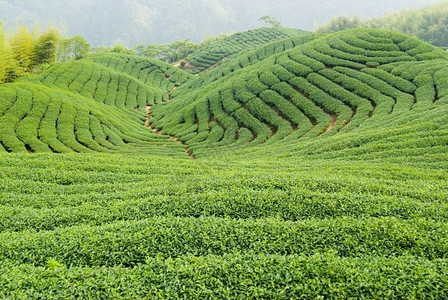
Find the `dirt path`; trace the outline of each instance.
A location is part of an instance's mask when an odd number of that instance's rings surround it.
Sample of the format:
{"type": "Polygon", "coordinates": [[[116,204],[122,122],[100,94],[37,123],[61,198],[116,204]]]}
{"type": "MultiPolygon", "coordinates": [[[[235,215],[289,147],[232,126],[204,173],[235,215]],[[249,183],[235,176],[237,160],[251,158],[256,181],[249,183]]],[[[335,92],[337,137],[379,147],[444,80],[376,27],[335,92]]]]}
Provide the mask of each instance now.
{"type": "Polygon", "coordinates": [[[150,119],[152,118],[150,114],[151,108],[151,106],[147,105],[146,108],[146,113],[147,117],[145,123],[145,127],[151,128],[150,125],[150,119]]]}
{"type": "Polygon", "coordinates": [[[328,132],[334,128],[335,127],[338,116],[335,114],[331,114],[331,121],[329,127],[323,132],[328,132]]]}
{"type": "MultiPolygon", "coordinates": [[[[150,120],[152,119],[151,112],[151,106],[147,105],[146,108],[146,113],[147,117],[145,123],[145,127],[147,127],[151,129],[154,133],[161,135],[163,135],[161,131],[155,128],[152,128],[150,124],[150,120]]],[[[186,154],[192,159],[196,159],[189,147],[179,139],[178,138],[173,136],[169,136],[169,139],[176,142],[180,144],[184,147],[186,154]]]]}

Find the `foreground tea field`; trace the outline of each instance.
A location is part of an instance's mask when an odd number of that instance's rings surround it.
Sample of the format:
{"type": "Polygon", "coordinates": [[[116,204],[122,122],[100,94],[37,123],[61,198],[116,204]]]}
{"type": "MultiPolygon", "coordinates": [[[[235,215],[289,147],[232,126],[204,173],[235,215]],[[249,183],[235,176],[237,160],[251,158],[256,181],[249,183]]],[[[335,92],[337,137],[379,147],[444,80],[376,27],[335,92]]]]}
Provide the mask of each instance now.
{"type": "Polygon", "coordinates": [[[169,159],[161,157],[132,157],[108,154],[64,155],[13,155],[2,156],[0,167],[0,205],[0,293],[2,297],[87,298],[158,298],[263,297],[267,298],[364,297],[442,298],[448,290],[447,237],[448,195],[440,192],[448,189],[447,164],[402,165],[387,161],[362,163],[339,160],[317,160],[303,158],[286,162],[281,160],[254,160],[250,162],[209,160],[169,159]]]}
{"type": "Polygon", "coordinates": [[[191,55],[190,60],[210,59],[189,72],[156,60],[121,54],[93,55],[71,63],[55,64],[42,73],[0,87],[0,298],[15,299],[248,299],[444,299],[448,293],[448,53],[406,35],[380,30],[352,30],[326,35],[265,28],[234,35],[191,55]]]}

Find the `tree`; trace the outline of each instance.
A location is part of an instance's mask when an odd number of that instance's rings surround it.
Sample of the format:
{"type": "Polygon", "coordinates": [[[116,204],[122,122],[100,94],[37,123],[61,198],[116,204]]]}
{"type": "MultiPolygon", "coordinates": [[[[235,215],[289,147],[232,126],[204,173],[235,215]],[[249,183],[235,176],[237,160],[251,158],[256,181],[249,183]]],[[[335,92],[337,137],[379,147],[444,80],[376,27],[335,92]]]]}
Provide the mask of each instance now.
{"type": "Polygon", "coordinates": [[[362,23],[359,17],[355,16],[351,18],[349,18],[345,16],[339,16],[331,19],[331,21],[327,24],[322,26],[317,30],[318,32],[329,33],[335,32],[347,29],[361,27],[362,23]]]}
{"type": "Polygon", "coordinates": [[[112,53],[131,54],[135,54],[135,53],[134,49],[130,49],[126,48],[123,44],[119,43],[118,43],[113,46],[114,47],[103,46],[99,47],[95,47],[93,50],[94,53],[112,53]]]}
{"type": "Polygon", "coordinates": [[[60,44],[59,52],[58,56],[60,61],[64,62],[72,60],[76,60],[80,59],[89,53],[90,49],[90,44],[81,36],[74,36],[74,37],[62,40],[60,44]]]}
{"type": "Polygon", "coordinates": [[[2,83],[7,82],[11,80],[12,74],[14,71],[14,66],[15,64],[12,53],[9,47],[2,28],[2,24],[0,21],[0,83],[2,83]]]}
{"type": "Polygon", "coordinates": [[[196,44],[187,39],[167,44],[157,44],[139,45],[136,47],[134,49],[137,55],[154,58],[165,61],[165,62],[172,63],[183,59],[198,49],[199,45],[196,44]]]}
{"type": "Polygon", "coordinates": [[[60,42],[60,37],[57,31],[53,28],[50,28],[40,36],[36,43],[35,51],[36,59],[37,64],[49,64],[57,62],[58,47],[58,43],[60,42]]]}
{"type": "Polygon", "coordinates": [[[217,36],[211,34],[206,37],[200,44],[198,48],[201,48],[216,42],[224,39],[236,33],[237,32],[233,32],[229,34],[221,34],[217,36]]]}
{"type": "Polygon", "coordinates": [[[259,19],[259,21],[263,21],[273,26],[274,27],[280,27],[283,25],[272,16],[270,15],[265,15],[259,19]]]}
{"type": "Polygon", "coordinates": [[[21,27],[15,35],[11,37],[10,41],[9,41],[13,55],[17,63],[18,71],[17,73],[25,73],[30,71],[32,67],[36,64],[35,55],[35,41],[29,32],[26,25],[21,27]]]}
{"type": "Polygon", "coordinates": [[[169,50],[169,48],[167,45],[159,44],[149,44],[147,45],[138,45],[137,47],[133,48],[137,55],[153,58],[160,59],[162,60],[165,55],[169,50]]]}
{"type": "Polygon", "coordinates": [[[168,62],[172,63],[181,60],[185,58],[192,53],[196,51],[199,47],[198,45],[194,43],[187,39],[185,40],[178,41],[170,44],[170,54],[167,58],[168,62]]]}

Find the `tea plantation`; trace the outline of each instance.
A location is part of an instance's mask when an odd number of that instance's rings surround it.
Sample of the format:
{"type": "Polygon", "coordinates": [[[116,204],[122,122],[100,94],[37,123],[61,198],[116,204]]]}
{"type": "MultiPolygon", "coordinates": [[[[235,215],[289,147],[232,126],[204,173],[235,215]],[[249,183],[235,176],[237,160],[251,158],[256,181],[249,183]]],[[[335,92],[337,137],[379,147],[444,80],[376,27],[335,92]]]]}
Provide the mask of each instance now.
{"type": "MultiPolygon", "coordinates": [[[[237,34],[225,40],[238,39],[251,44],[216,57],[196,75],[157,60],[122,54],[95,54],[73,62],[56,64],[40,74],[0,86],[0,298],[11,299],[431,299],[446,299],[448,292],[448,53],[414,38],[387,30],[357,29],[322,35],[264,29],[237,34]],[[266,38],[257,43],[250,38],[254,31],[266,38]]],[[[221,41],[190,56],[196,59],[223,47],[221,41]]]]}
{"type": "Polygon", "coordinates": [[[281,40],[287,38],[302,36],[310,34],[308,32],[289,28],[280,27],[276,28],[262,28],[234,34],[200,49],[188,57],[187,60],[191,73],[199,73],[219,65],[225,60],[236,58],[240,54],[244,53],[248,50],[254,50],[261,46],[277,40],[281,40]]]}

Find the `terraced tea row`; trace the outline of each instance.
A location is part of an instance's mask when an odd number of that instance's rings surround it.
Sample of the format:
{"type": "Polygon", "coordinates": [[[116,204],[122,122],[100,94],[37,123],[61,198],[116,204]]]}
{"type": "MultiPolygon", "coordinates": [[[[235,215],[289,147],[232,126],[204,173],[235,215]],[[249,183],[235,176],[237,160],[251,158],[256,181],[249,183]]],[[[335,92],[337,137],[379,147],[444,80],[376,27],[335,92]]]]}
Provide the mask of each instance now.
{"type": "MultiPolygon", "coordinates": [[[[302,140],[358,131],[375,128],[391,116],[396,116],[417,108],[429,110],[440,100],[440,96],[428,93],[428,88],[434,89],[434,83],[419,76],[417,70],[438,65],[439,79],[445,75],[448,55],[444,52],[410,37],[392,32],[371,30],[354,30],[318,38],[303,45],[273,56],[259,63],[206,85],[199,91],[190,95],[183,95],[179,92],[171,103],[162,107],[155,107],[152,125],[171,135],[175,135],[188,144],[195,154],[203,154],[216,149],[234,150],[262,144],[273,144],[278,142],[296,144],[298,139],[302,140]],[[405,77],[389,69],[402,65],[415,70],[415,76],[405,77]],[[364,45],[366,52],[358,46],[364,45]],[[427,97],[432,97],[428,103],[427,97]]],[[[445,89],[441,80],[437,91],[445,89]]]]}
{"type": "Polygon", "coordinates": [[[342,257],[365,257],[374,254],[382,257],[417,256],[423,259],[447,259],[448,239],[446,235],[448,224],[430,221],[405,221],[394,218],[373,218],[366,220],[348,218],[314,221],[287,222],[276,219],[242,220],[227,220],[219,218],[158,218],[121,222],[94,227],[83,225],[50,232],[25,232],[0,234],[0,262],[9,265],[24,265],[45,266],[50,258],[70,267],[81,266],[111,267],[116,266],[135,267],[145,263],[148,258],[176,258],[191,254],[198,256],[216,255],[221,256],[230,253],[303,255],[312,255],[316,253],[324,253],[330,249],[342,257]],[[262,235],[270,238],[260,239],[262,235]]]}
{"type": "Polygon", "coordinates": [[[308,35],[299,36],[291,38],[287,38],[272,42],[262,46],[257,47],[255,50],[252,50],[223,61],[217,66],[206,71],[198,77],[188,83],[172,94],[175,96],[186,92],[187,88],[190,92],[203,87],[217,80],[226,76],[233,76],[236,71],[246,68],[266,59],[275,54],[294,48],[323,36],[318,34],[306,34],[308,35]]]}
{"type": "Polygon", "coordinates": [[[389,258],[340,258],[331,253],[308,256],[252,255],[233,253],[222,257],[216,256],[198,257],[190,255],[175,259],[163,260],[159,258],[148,259],[147,264],[132,268],[120,266],[112,268],[96,268],[86,267],[68,268],[53,261],[49,263],[47,268],[26,265],[18,267],[5,266],[1,268],[0,282],[4,288],[0,296],[19,298],[34,298],[44,295],[49,299],[68,298],[143,298],[160,299],[183,298],[194,299],[215,298],[217,294],[232,299],[239,298],[242,294],[248,297],[257,296],[271,299],[278,298],[319,298],[324,296],[329,299],[350,298],[393,298],[401,296],[405,298],[425,298],[444,299],[447,283],[444,276],[448,271],[445,260],[430,261],[411,257],[389,258]]]}
{"type": "Polygon", "coordinates": [[[224,60],[232,58],[249,50],[252,50],[276,40],[280,40],[290,37],[295,37],[309,34],[308,32],[280,27],[282,28],[262,28],[234,34],[229,37],[223,39],[202,48],[190,55],[187,59],[189,65],[185,66],[193,73],[198,73],[210,69],[224,61],[224,60]]]}
{"type": "Polygon", "coordinates": [[[51,88],[58,88],[63,90],[67,90],[85,97],[93,99],[98,102],[128,111],[131,115],[138,116],[135,110],[140,110],[144,111],[146,106],[167,101],[168,97],[167,92],[161,89],[145,85],[138,80],[132,77],[122,73],[111,72],[111,70],[85,61],[79,61],[55,66],[38,77],[33,80],[36,82],[41,82],[51,88]]]}
{"type": "Polygon", "coordinates": [[[124,73],[138,79],[146,85],[159,88],[166,92],[170,92],[174,89],[182,85],[194,77],[190,74],[180,69],[158,60],[139,57],[131,55],[93,55],[86,58],[85,60],[94,62],[110,68],[120,73],[124,73]]]}
{"type": "MultiPolygon", "coordinates": [[[[392,164],[393,158],[361,163],[341,160],[323,160],[301,157],[287,159],[262,158],[243,163],[239,160],[220,161],[213,159],[192,160],[154,156],[137,156],[89,153],[85,154],[44,155],[9,154],[0,159],[0,257],[0,270],[8,270],[8,275],[0,275],[3,296],[35,296],[42,294],[54,299],[77,294],[92,297],[116,297],[141,296],[198,298],[207,294],[202,285],[234,295],[240,295],[243,288],[249,297],[255,294],[270,296],[282,291],[286,297],[296,297],[299,290],[307,295],[333,295],[329,286],[338,286],[337,295],[358,295],[360,286],[370,287],[362,290],[362,295],[421,295],[436,297],[443,294],[446,286],[446,239],[447,195],[439,192],[448,188],[444,162],[420,167],[418,162],[409,161],[407,167],[392,164]],[[88,281],[108,286],[100,291],[88,286],[88,281]],[[178,282],[183,288],[173,288],[166,282],[178,282]],[[311,284],[313,289],[302,289],[304,284],[311,284]]],[[[431,159],[429,154],[423,154],[421,160],[431,159]]]]}
{"type": "Polygon", "coordinates": [[[141,150],[170,154],[178,149],[177,145],[153,133],[142,126],[139,121],[132,118],[127,114],[115,108],[100,105],[93,101],[61,90],[50,89],[41,84],[27,83],[19,83],[2,86],[0,114],[0,121],[2,125],[0,133],[0,151],[17,152],[82,152],[97,151],[101,152],[141,150]]]}

